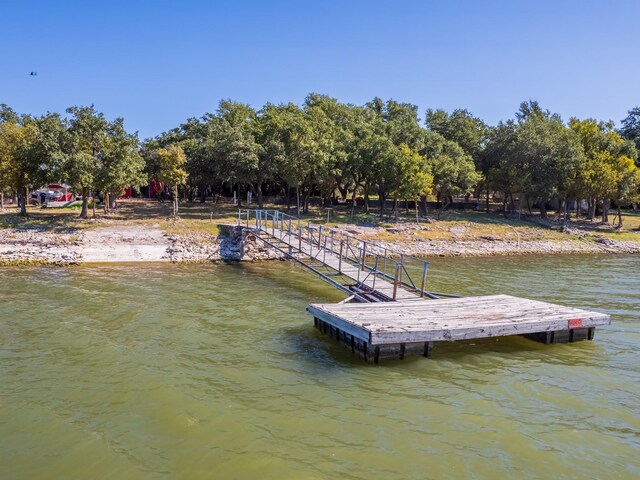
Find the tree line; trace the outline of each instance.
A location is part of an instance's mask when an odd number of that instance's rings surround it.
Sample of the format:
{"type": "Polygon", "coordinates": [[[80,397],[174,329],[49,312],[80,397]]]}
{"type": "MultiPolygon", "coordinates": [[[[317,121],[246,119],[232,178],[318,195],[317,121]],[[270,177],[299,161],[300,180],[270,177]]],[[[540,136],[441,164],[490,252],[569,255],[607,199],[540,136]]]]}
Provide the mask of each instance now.
{"type": "Polygon", "coordinates": [[[362,194],[366,211],[371,208],[370,197],[378,197],[381,214],[387,201],[414,200],[425,215],[428,197],[434,196],[444,209],[456,196],[480,198],[499,191],[506,212],[536,204],[545,218],[547,202],[557,198],[565,207],[570,200],[587,201],[589,218],[593,219],[599,204],[606,222],[612,201],[619,207],[637,201],[640,191],[638,152],[640,145],[640,108],[631,109],[618,130],[613,122],[572,118],[567,122],[532,101],[523,102],[513,118],[492,127],[465,110],[427,110],[424,124],[415,105],[376,98],[363,105],[347,104],[325,95],[309,94],[302,105],[269,103],[258,110],[239,102],[223,99],[215,112],[192,118],[175,128],[143,143],[124,129],[122,119],[109,122],[91,107],[68,108],[66,118],[54,113],[41,116],[18,115],[5,105],[0,112],[0,184],[15,190],[24,199],[29,189],[50,180],[67,182],[83,193],[83,213],[86,217],[86,197],[97,189],[114,197],[127,185],[144,183],[149,178],[161,180],[172,189],[176,214],[178,189],[191,200],[219,194],[227,188],[252,192],[261,208],[266,194],[284,194],[301,211],[308,212],[310,196],[353,198],[362,194]]]}

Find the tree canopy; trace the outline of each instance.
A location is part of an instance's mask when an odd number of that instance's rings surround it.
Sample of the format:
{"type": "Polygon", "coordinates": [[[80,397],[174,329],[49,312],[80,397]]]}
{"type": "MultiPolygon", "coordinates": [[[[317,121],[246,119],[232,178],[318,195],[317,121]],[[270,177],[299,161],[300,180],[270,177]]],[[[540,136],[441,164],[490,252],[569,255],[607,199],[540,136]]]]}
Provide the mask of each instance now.
{"type": "Polygon", "coordinates": [[[638,144],[640,137],[640,107],[633,108],[617,130],[612,122],[572,119],[568,122],[532,101],[523,102],[514,116],[491,127],[465,109],[428,109],[423,123],[416,104],[376,98],[362,105],[345,104],[327,95],[310,93],[301,105],[267,103],[260,109],[228,99],[220,101],[216,110],[185,122],[141,144],[136,135],[126,131],[122,117],[111,121],[92,106],[69,107],[66,117],[52,113],[36,117],[17,113],[5,104],[0,105],[0,187],[16,192],[25,214],[28,191],[51,181],[70,183],[83,198],[81,216],[86,218],[88,199],[100,192],[107,197],[106,209],[125,187],[152,179],[163,182],[173,193],[175,214],[178,210],[178,192],[191,200],[234,190],[239,202],[245,192],[252,191],[262,208],[265,194],[286,196],[288,206],[293,195],[299,213],[308,211],[310,197],[357,202],[362,195],[368,212],[372,195],[378,197],[382,214],[389,199],[397,209],[398,200],[417,201],[426,215],[427,198],[436,199],[445,209],[454,197],[485,196],[488,208],[491,192],[514,210],[514,196],[540,208],[544,217],[548,201],[588,200],[592,219],[597,205],[602,205],[605,212],[613,201],[618,205],[638,200],[638,144]]]}

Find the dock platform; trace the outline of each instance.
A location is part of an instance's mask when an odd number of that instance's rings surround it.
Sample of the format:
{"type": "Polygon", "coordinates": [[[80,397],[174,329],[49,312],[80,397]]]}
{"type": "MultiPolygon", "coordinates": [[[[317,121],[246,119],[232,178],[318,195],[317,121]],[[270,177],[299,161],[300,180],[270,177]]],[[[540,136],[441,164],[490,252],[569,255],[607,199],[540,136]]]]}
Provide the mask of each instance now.
{"type": "Polygon", "coordinates": [[[520,335],[549,344],[593,339],[596,327],[611,324],[610,315],[505,295],[485,296],[404,302],[321,304],[310,304],[307,309],[313,316],[316,328],[343,343],[367,361],[374,362],[417,354],[430,357],[434,342],[462,340],[513,335],[520,335]]]}
{"type": "Polygon", "coordinates": [[[435,342],[518,335],[549,344],[593,339],[596,327],[611,324],[610,315],[505,295],[467,297],[430,291],[427,286],[427,270],[429,262],[390,249],[325,226],[305,224],[298,219],[275,210],[239,210],[238,225],[244,224],[247,232],[344,292],[348,297],[339,304],[311,304],[306,309],[313,315],[315,327],[344,344],[367,361],[376,363],[388,359],[401,359],[408,355],[419,354],[429,358],[435,342]]]}

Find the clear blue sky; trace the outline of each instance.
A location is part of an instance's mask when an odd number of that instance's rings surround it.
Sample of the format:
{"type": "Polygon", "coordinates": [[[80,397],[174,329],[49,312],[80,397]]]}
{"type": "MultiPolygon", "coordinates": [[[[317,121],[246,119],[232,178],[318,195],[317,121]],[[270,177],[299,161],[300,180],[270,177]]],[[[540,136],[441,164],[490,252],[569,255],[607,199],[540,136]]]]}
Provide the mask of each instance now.
{"type": "Polygon", "coordinates": [[[592,0],[484,1],[303,1],[134,1],[56,1],[2,0],[0,7],[0,103],[7,103],[17,111],[37,114],[52,111],[62,112],[67,106],[93,104],[110,118],[123,115],[128,129],[139,131],[141,137],[155,136],[189,118],[215,109],[220,98],[231,98],[259,108],[267,101],[301,103],[308,92],[326,93],[345,102],[361,104],[376,96],[418,104],[422,119],[427,108],[465,108],[492,124],[512,116],[521,101],[531,98],[567,119],[571,116],[621,120],[629,109],[640,104],[640,1],[592,0]]]}

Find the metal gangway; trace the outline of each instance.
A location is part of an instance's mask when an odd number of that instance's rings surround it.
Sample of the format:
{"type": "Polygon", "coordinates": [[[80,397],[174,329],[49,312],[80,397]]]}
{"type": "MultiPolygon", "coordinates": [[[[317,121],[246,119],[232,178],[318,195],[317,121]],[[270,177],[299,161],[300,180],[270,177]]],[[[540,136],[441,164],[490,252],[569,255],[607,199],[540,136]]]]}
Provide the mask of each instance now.
{"type": "Polygon", "coordinates": [[[429,262],[359,238],[331,227],[309,223],[280,211],[260,209],[256,210],[247,209],[238,211],[238,225],[242,225],[266,244],[315,273],[323,280],[350,295],[343,301],[379,302],[420,300],[425,298],[436,299],[443,297],[456,297],[456,295],[431,292],[426,290],[427,273],[429,262]]]}

